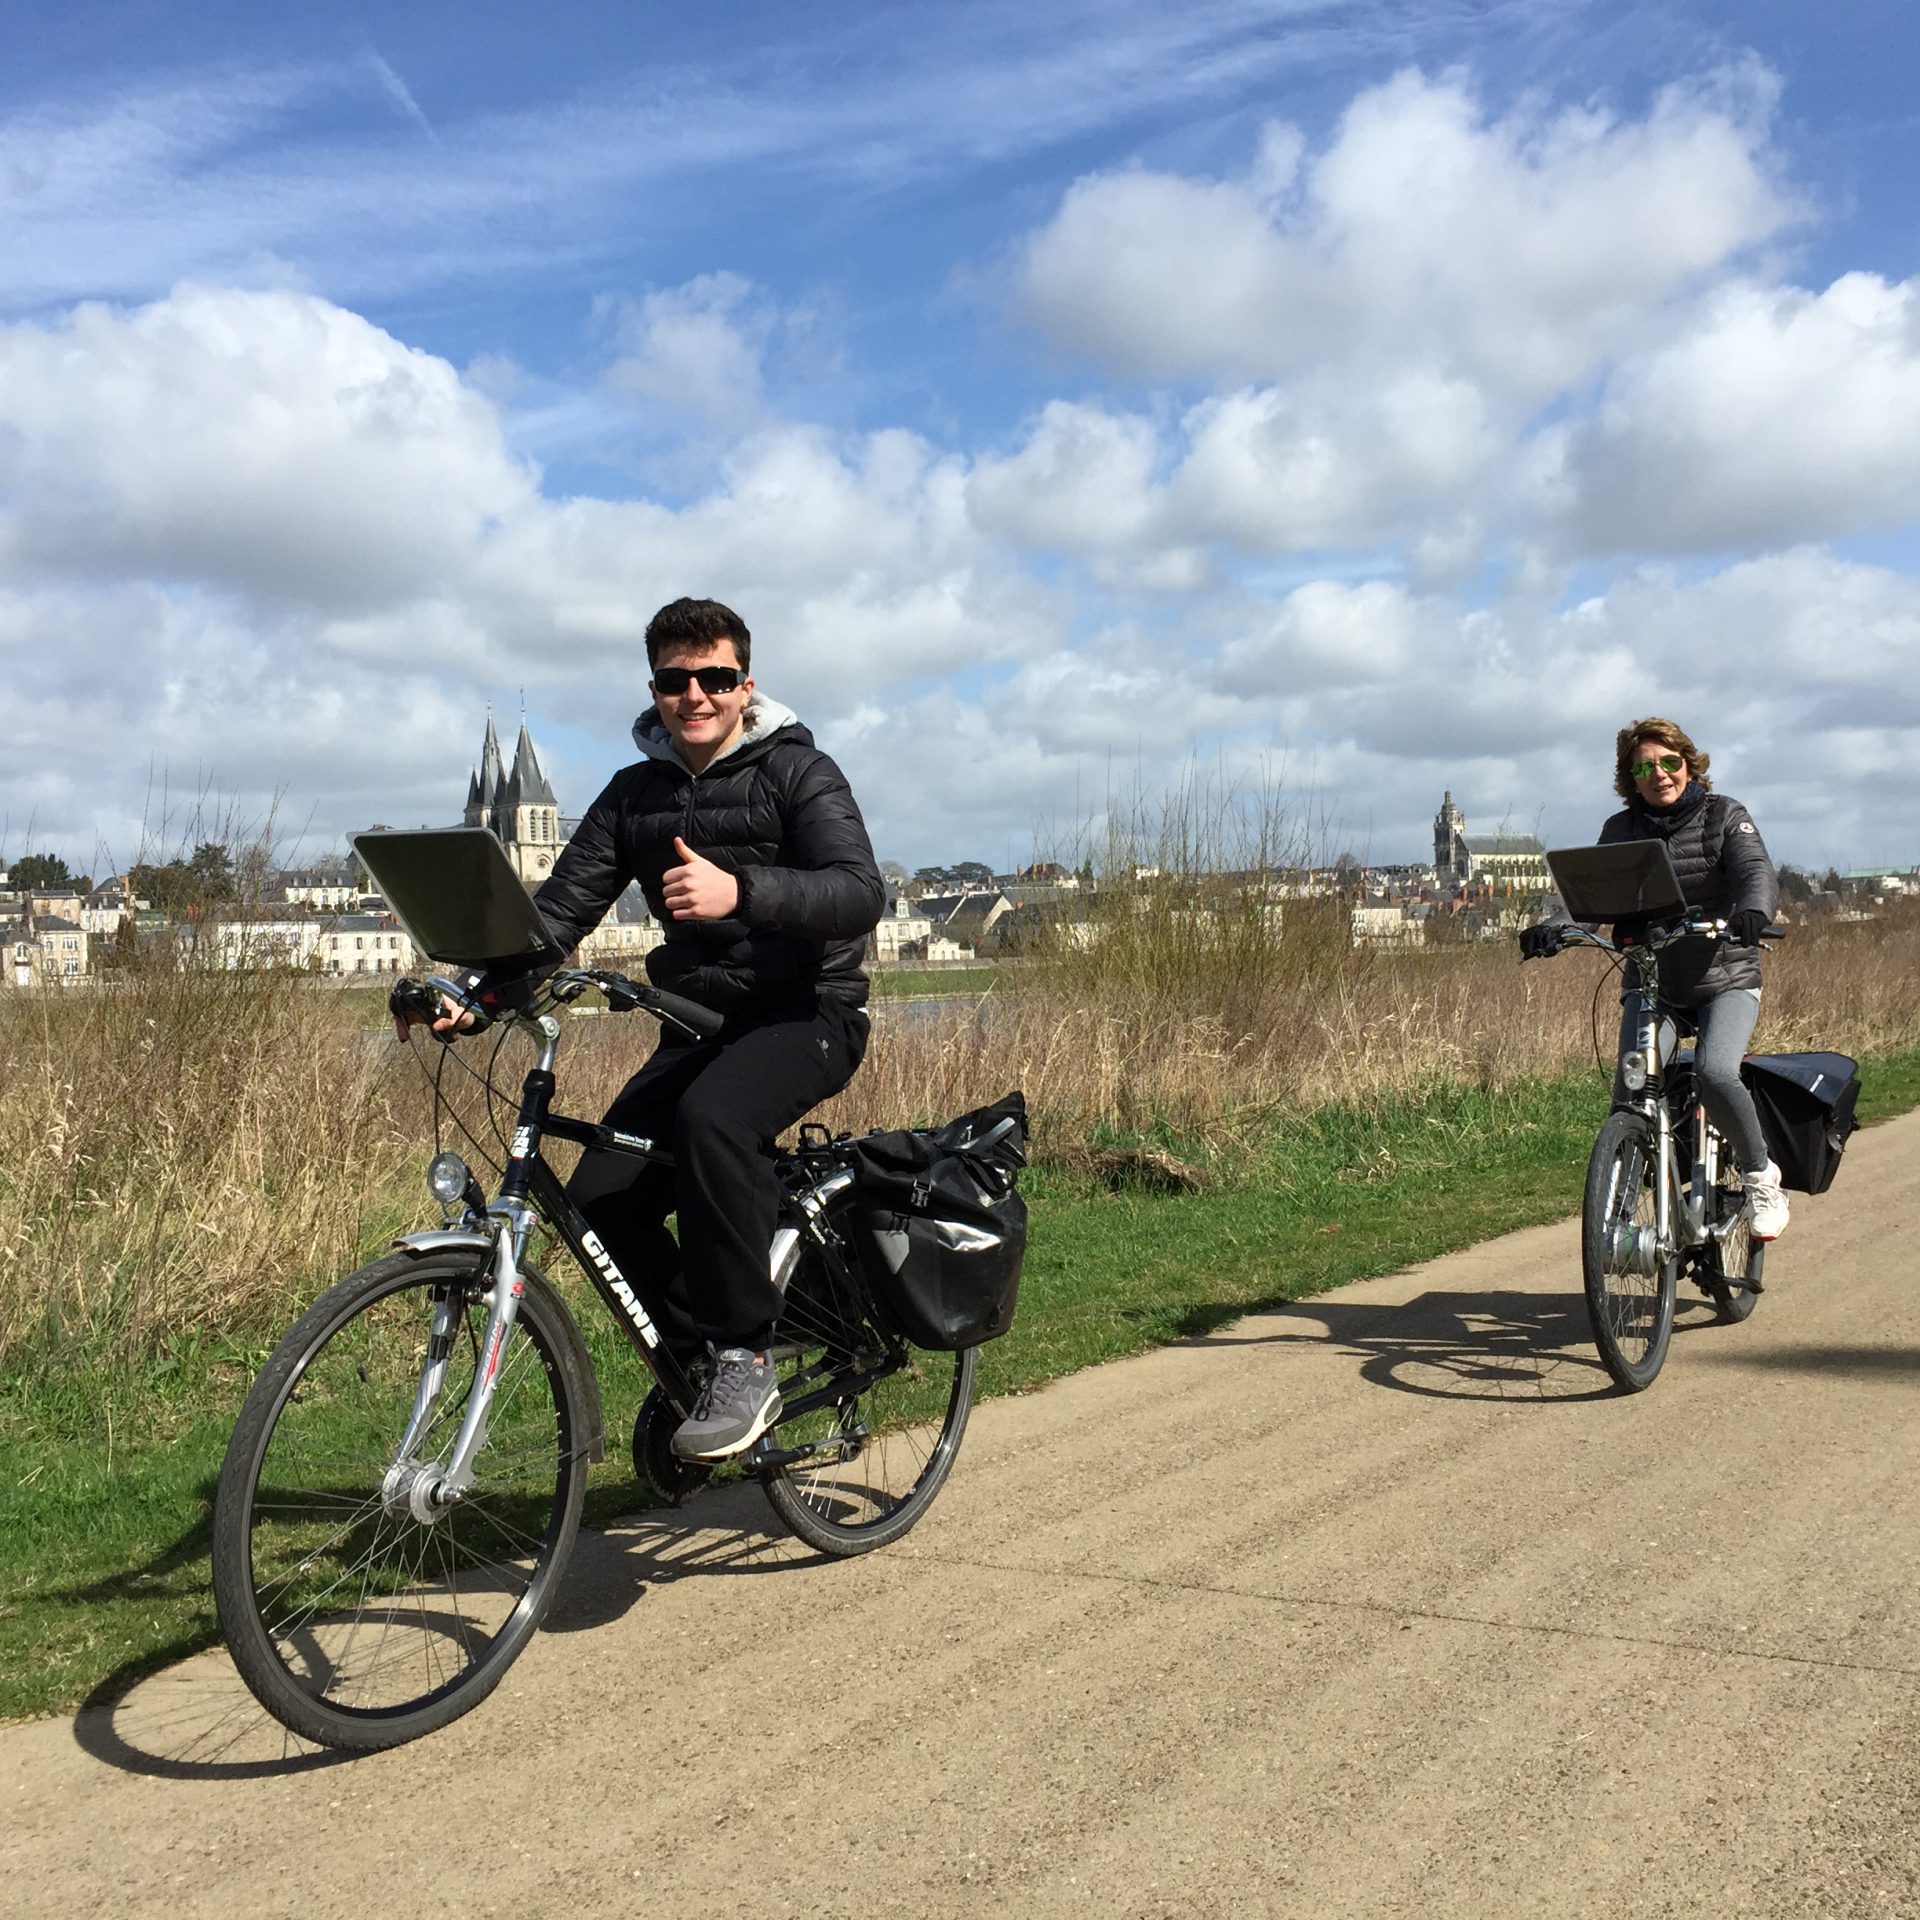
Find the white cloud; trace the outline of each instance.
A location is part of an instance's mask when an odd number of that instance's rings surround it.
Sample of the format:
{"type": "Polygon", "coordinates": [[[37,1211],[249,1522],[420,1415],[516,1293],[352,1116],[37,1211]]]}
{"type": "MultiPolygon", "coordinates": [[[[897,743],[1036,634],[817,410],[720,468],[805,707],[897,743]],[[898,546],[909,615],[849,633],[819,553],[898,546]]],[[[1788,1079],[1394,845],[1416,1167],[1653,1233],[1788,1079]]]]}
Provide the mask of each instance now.
{"type": "Polygon", "coordinates": [[[1820,293],[1743,281],[1720,290],[1682,334],[1617,368],[1596,417],[1569,427],[1552,448],[1562,465],[1545,482],[1556,493],[1566,539],[1587,548],[1675,552],[1758,547],[1904,525],[1920,514],[1920,280],[1891,284],[1872,274],[1849,273],[1820,293]]]}
{"type": "Polygon", "coordinates": [[[494,525],[534,502],[534,479],[507,455],[494,410],[443,361],[405,346],[359,317],[314,297],[188,287],[132,314],[88,304],[55,325],[0,327],[0,500],[8,501],[0,546],[16,569],[102,577],[202,579],[248,593],[338,607],[379,605],[443,589],[494,525]]]}
{"type": "Polygon", "coordinates": [[[1189,540],[1222,540],[1251,552],[1303,552],[1391,539],[1435,509],[1450,510],[1477,487],[1505,447],[1474,384],[1410,368],[1361,393],[1338,391],[1328,382],[1292,390],[1269,388],[1232,393],[1197,406],[1183,423],[1190,445],[1171,488],[1169,523],[1189,540]]]}
{"type": "Polygon", "coordinates": [[[716,273],[701,276],[679,288],[652,292],[634,302],[617,302],[611,316],[622,351],[608,371],[608,383],[616,390],[640,398],[671,416],[689,416],[718,426],[739,429],[759,422],[763,413],[761,358],[776,316],[755,298],[751,284],[738,274],[716,273]]]}
{"type": "MultiPolygon", "coordinates": [[[[1127,377],[1213,389],[1185,407],[1175,432],[1149,431],[1150,415],[1055,402],[1020,455],[979,475],[983,506],[1010,491],[1043,538],[1104,553],[1111,578],[1152,552],[1277,554],[1401,545],[1421,580],[1460,578],[1481,562],[1489,534],[1580,516],[1586,491],[1567,470],[1597,383],[1619,368],[1611,436],[1627,469],[1641,421],[1656,440],[1670,412],[1663,389],[1688,377],[1662,360],[1697,327],[1703,356],[1726,344],[1695,317],[1719,284],[1805,215],[1767,147],[1776,81],[1753,65],[1664,92],[1637,121],[1590,109],[1485,111],[1464,79],[1406,73],[1360,93],[1317,153],[1292,129],[1270,125],[1245,177],[1207,181],[1132,168],[1083,178],[1023,248],[1019,286],[1025,309],[1062,344],[1127,377]]],[[[1870,394],[1884,374],[1850,341],[1833,348],[1857,390],[1870,394]]],[[[1786,539],[1841,530],[1845,506],[1785,533],[1786,539]]],[[[1624,521],[1595,473],[1596,513],[1624,521]]]]}
{"type": "Polygon", "coordinates": [[[963,465],[904,431],[849,438],[776,424],[736,444],[712,490],[684,506],[545,496],[536,471],[509,457],[495,404],[450,368],[324,300],[194,287],[131,313],[90,305],[59,325],[0,328],[0,641],[26,752],[0,756],[0,817],[78,845],[131,833],[148,759],[192,785],[208,779],[257,817],[279,792],[317,800],[328,833],[381,819],[447,818],[457,806],[481,703],[524,685],[543,720],[593,738],[591,766],[561,768],[583,800],[628,752],[625,728],[645,696],[640,634],[654,607],[683,592],[723,594],[756,628],[759,678],[822,729],[879,692],[1050,648],[1064,628],[1051,596],[1018,573],[968,519],[963,465]]]}
{"type": "Polygon", "coordinates": [[[1009,457],[986,455],[976,461],[966,486],[969,512],[983,530],[1029,548],[1100,554],[1138,546],[1149,539],[1158,508],[1155,468],[1160,454],[1155,424],[1143,417],[1114,415],[1096,407],[1057,401],[1048,404],[1023,447],[1009,457]]]}
{"type": "Polygon", "coordinates": [[[1271,135],[1248,179],[1207,182],[1137,170],[1088,176],[1025,246],[1020,285],[1027,311],[1063,344],[1145,377],[1236,384],[1292,377],[1308,367],[1413,361],[1470,378],[1514,403],[1538,402],[1639,338],[1663,305],[1790,225],[1800,210],[1770,175],[1764,140],[1776,86],[1756,68],[1700,86],[1667,90],[1644,121],[1624,122],[1593,109],[1489,118],[1463,80],[1406,73],[1358,95],[1328,146],[1276,198],[1274,152],[1287,155],[1290,139],[1271,135]]]}

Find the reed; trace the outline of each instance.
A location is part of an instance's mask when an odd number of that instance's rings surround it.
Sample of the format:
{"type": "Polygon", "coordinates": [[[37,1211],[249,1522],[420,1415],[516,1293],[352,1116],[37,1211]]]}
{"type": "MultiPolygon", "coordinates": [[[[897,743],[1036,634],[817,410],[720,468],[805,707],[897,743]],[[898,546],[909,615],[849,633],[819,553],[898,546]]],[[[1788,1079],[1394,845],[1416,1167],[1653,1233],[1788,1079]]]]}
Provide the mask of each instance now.
{"type": "MultiPolygon", "coordinates": [[[[0,994],[0,1359],[11,1369],[138,1359],[199,1331],[276,1331],[315,1287],[430,1211],[418,1181],[432,1130],[417,1058],[438,1059],[432,1042],[399,1048],[374,997],[282,973],[149,968],[71,993],[0,994]]],[[[863,1072],[819,1117],[849,1130],[937,1119],[1021,1086],[1035,1115],[1040,1156],[1070,1166],[1094,1143],[1159,1135],[1209,1157],[1224,1177],[1257,1177],[1277,1119],[1322,1105],[1400,1100],[1450,1083],[1502,1090],[1577,1070],[1611,1046],[1614,1002],[1597,959],[1576,953],[1521,969],[1508,942],[1355,950],[1333,903],[1273,900],[1257,879],[1178,874],[1144,869],[1106,886],[1090,937],[1055,928],[984,999],[922,1013],[882,1005],[863,1072]]],[[[1887,1053],[1920,1046],[1920,908],[1802,929],[1773,960],[1758,1045],[1887,1053]]],[[[603,1017],[578,1022],[562,1061],[564,1106],[595,1113],[649,1048],[647,1023],[603,1017]]],[[[461,1110],[482,1145],[494,1140],[477,1087],[464,1081],[461,1110]]],[[[515,1086],[525,1059],[515,1041],[501,1057],[502,1080],[515,1086]]],[[[490,1042],[464,1042],[458,1059],[483,1065],[490,1042]]]]}

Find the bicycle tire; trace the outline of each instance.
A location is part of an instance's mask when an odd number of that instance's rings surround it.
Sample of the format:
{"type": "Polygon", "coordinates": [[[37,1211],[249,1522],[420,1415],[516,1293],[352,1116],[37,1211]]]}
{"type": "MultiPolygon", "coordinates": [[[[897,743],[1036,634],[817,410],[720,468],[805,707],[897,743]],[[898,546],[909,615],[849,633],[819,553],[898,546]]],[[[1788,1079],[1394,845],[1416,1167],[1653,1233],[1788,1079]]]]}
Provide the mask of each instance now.
{"type": "Polygon", "coordinates": [[[1722,1164],[1712,1200],[1715,1225],[1737,1215],[1737,1222],[1723,1238],[1710,1239],[1700,1251],[1694,1269],[1695,1277],[1713,1306],[1717,1320],[1728,1325],[1742,1323],[1753,1313],[1764,1266],[1766,1243],[1752,1240],[1746,1215],[1745,1183],[1730,1161],[1722,1164]]]}
{"type": "Polygon", "coordinates": [[[977,1375],[977,1351],[941,1352],[908,1347],[881,1324],[848,1242],[852,1197],[842,1194],[828,1204],[821,1223],[827,1246],[808,1240],[787,1288],[785,1308],[773,1338],[783,1402],[793,1408],[807,1395],[827,1398],[812,1411],[786,1415],[768,1438],[776,1450],[816,1445],[826,1449],[805,1460],[770,1468],[762,1479],[772,1509],[796,1537],[822,1554],[846,1558],[896,1542],[922,1517],[950,1473],[970,1415],[977,1375]],[[879,1367],[883,1374],[843,1393],[831,1392],[837,1383],[861,1381],[879,1367]]]}
{"type": "Polygon", "coordinates": [[[1651,1385],[1664,1363],[1670,1340],[1676,1300],[1678,1261],[1673,1257],[1647,1259],[1645,1249],[1655,1221],[1655,1181],[1660,1177],[1657,1144],[1650,1123],[1640,1114],[1624,1110],[1611,1113],[1601,1127],[1589,1163],[1582,1213],[1582,1259],[1585,1296],[1596,1345],[1608,1373],[1622,1390],[1636,1393],[1651,1385]]]}
{"type": "Polygon", "coordinates": [[[485,1331],[491,1255],[473,1248],[420,1255],[397,1252],[344,1277],[305,1313],[270,1356],[244,1401],[223,1462],[214,1512],[213,1587],[220,1624],[237,1669],[259,1703],[290,1731],[325,1746],[364,1753],[396,1746],[448,1725],[491,1693],[539,1623],[554,1594],[577,1532],[591,1448],[593,1394],[580,1375],[578,1332],[550,1283],[531,1267],[468,1496],[423,1523],[402,1500],[383,1500],[382,1483],[411,1414],[434,1312],[442,1298],[453,1308],[449,1361],[416,1459],[444,1457],[458,1432],[485,1331]]]}

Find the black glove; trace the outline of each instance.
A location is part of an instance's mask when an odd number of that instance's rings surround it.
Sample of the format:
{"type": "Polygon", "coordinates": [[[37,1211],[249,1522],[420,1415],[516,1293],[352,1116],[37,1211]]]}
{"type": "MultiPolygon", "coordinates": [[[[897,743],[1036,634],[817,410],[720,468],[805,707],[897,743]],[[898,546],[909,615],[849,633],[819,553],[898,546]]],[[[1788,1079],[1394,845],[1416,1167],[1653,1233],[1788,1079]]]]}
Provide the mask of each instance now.
{"type": "Polygon", "coordinates": [[[1561,951],[1566,943],[1567,929],[1565,923],[1541,923],[1523,929],[1518,937],[1523,959],[1534,959],[1550,957],[1561,951]]]}
{"type": "MultiPolygon", "coordinates": [[[[399,1037],[404,1040],[413,1026],[422,1025],[433,1031],[433,1024],[447,1015],[447,1007],[439,995],[420,981],[404,976],[391,988],[388,1005],[399,1037]]],[[[450,1027],[433,1033],[433,1038],[449,1045],[463,1033],[479,1033],[492,1023],[491,1015],[480,1006],[469,1008],[471,1019],[466,1028],[450,1027]]]]}
{"type": "Polygon", "coordinates": [[[1757,947],[1763,930],[1770,924],[1769,916],[1756,908],[1742,908],[1730,915],[1727,924],[1727,937],[1731,943],[1744,947],[1757,947]]]}

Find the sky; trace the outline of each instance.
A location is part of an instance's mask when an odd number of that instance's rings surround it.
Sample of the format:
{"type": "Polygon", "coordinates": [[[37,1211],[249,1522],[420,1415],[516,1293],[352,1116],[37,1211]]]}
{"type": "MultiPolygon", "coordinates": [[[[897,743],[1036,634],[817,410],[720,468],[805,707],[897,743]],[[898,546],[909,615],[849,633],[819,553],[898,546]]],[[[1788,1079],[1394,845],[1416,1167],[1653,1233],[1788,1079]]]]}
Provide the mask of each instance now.
{"type": "Polygon", "coordinates": [[[687,7],[590,0],[559,10],[428,0],[407,9],[96,0],[86,8],[11,9],[0,31],[0,859],[49,851],[96,875],[232,832],[272,831],[289,859],[335,850],[361,826],[456,823],[490,706],[509,740],[523,710],[566,810],[580,811],[632,751],[649,614],[684,592],[728,601],[754,630],[753,674],[847,770],[882,858],[921,864],[1079,856],[1184,804],[1270,810],[1306,852],[1388,862],[1427,858],[1443,791],[1483,830],[1585,844],[1609,810],[1614,732],[1653,713],[1688,729],[1782,860],[1815,867],[1920,863],[1920,115],[1920,13],[1893,0],[1816,10],[1802,0],[1255,0],[687,7]]]}

